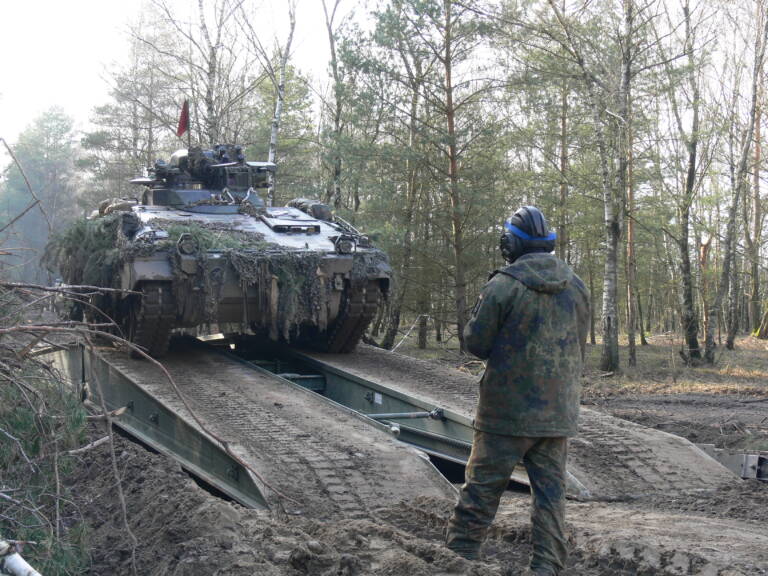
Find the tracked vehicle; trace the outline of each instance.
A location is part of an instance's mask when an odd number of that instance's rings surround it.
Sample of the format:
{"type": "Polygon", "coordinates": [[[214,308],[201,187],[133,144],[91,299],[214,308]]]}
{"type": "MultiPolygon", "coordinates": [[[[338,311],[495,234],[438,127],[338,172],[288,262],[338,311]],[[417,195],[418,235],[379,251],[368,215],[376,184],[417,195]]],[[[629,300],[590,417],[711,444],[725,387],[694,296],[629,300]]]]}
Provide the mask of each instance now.
{"type": "Polygon", "coordinates": [[[276,341],[297,342],[327,351],[348,352],[355,347],[389,289],[391,271],[386,255],[371,245],[369,239],[317,201],[298,198],[284,207],[269,207],[257,190],[265,188],[276,167],[271,163],[246,161],[241,147],[222,145],[210,150],[192,148],[176,152],[168,163],[157,161],[148,176],[131,181],[142,188],[141,199],[105,201],[81,231],[82,243],[76,234],[58,250],[55,259],[67,283],[96,283],[133,292],[100,296],[97,305],[120,325],[127,338],[158,358],[166,353],[171,333],[179,328],[265,335],[276,341]]]}

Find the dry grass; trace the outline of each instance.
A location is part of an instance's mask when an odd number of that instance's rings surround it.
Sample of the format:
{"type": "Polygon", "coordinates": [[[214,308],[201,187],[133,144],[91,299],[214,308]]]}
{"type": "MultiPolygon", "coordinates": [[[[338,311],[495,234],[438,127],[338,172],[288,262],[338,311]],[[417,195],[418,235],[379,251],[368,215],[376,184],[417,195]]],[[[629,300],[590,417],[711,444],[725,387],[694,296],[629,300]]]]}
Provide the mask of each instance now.
{"type": "MultiPolygon", "coordinates": [[[[724,394],[751,397],[768,396],[768,341],[760,340],[750,336],[739,338],[732,352],[720,346],[717,350],[716,363],[711,366],[704,364],[693,366],[686,365],[680,355],[681,341],[677,335],[662,334],[648,337],[649,346],[637,346],[637,365],[629,368],[626,340],[620,345],[621,369],[618,373],[608,375],[599,369],[601,344],[587,347],[586,379],[583,393],[586,398],[592,396],[708,394],[715,395],[724,394]]],[[[398,347],[397,352],[421,359],[445,362],[463,370],[478,374],[482,372],[484,364],[471,356],[459,354],[457,338],[452,338],[446,343],[438,343],[431,339],[426,349],[418,349],[414,330],[398,347]]]]}
{"type": "Polygon", "coordinates": [[[621,354],[623,366],[621,372],[608,377],[599,370],[600,345],[588,347],[586,394],[686,394],[691,393],[714,394],[737,394],[743,396],[768,396],[768,342],[745,336],[737,340],[736,350],[730,351],[719,347],[716,365],[687,366],[679,354],[680,342],[665,335],[649,338],[649,346],[637,346],[637,367],[627,367],[627,347],[622,345],[621,354]]]}

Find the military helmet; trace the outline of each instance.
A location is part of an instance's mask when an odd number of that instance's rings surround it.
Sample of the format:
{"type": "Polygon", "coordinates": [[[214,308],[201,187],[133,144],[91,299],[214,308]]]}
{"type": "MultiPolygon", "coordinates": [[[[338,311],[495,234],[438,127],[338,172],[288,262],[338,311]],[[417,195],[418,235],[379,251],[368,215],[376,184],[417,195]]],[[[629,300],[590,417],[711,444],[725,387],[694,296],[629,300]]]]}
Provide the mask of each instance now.
{"type": "Polygon", "coordinates": [[[533,206],[523,206],[504,222],[504,229],[500,241],[500,249],[505,260],[511,263],[525,253],[540,252],[553,252],[555,245],[556,233],[550,232],[545,218],[539,209],[533,206]]]}

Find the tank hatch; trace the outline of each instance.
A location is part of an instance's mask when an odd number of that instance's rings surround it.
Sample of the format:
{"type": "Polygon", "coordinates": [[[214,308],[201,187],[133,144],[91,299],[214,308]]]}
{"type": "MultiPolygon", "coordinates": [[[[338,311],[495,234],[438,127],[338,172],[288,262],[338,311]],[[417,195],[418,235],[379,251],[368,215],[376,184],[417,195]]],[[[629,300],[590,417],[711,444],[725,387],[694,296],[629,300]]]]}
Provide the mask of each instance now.
{"type": "Polygon", "coordinates": [[[262,221],[274,232],[293,234],[319,234],[321,229],[320,222],[310,217],[303,212],[295,208],[287,207],[265,209],[265,213],[261,216],[262,221]]]}

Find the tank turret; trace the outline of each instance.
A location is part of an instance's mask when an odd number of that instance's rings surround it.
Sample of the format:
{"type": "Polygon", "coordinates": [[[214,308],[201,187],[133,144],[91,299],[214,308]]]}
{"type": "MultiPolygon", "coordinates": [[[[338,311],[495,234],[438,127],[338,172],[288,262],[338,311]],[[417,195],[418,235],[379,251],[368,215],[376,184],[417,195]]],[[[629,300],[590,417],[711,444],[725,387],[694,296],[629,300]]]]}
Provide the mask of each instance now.
{"type": "MultiPolygon", "coordinates": [[[[200,212],[212,211],[202,206],[236,206],[245,201],[258,209],[266,206],[257,191],[267,187],[270,173],[275,174],[275,164],[267,162],[247,162],[241,146],[219,145],[210,151],[199,148],[182,149],[175,152],[168,162],[157,160],[151,170],[152,177],[133,179],[132,183],[147,187],[141,200],[144,205],[169,206],[200,212]]],[[[227,209],[217,208],[214,212],[227,213],[227,209]]],[[[228,212],[238,212],[233,208],[228,212]]]]}

